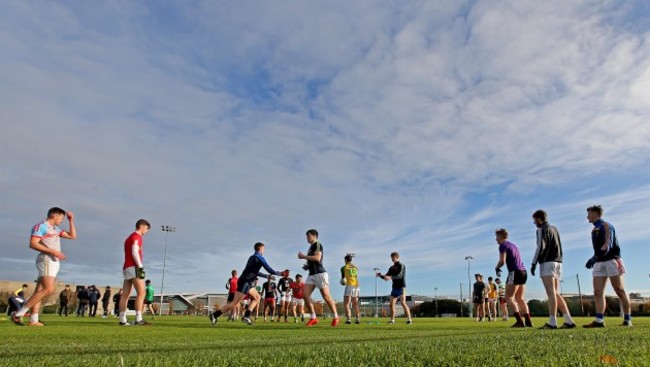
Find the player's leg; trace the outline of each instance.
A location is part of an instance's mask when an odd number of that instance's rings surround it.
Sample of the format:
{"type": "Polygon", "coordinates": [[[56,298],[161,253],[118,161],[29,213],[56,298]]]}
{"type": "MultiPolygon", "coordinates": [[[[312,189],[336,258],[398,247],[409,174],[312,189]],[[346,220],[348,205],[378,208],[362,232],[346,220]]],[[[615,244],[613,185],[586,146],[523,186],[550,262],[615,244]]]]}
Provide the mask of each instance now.
{"type": "Polygon", "coordinates": [[[594,296],[595,302],[596,314],[604,314],[606,306],[605,296],[604,291],[607,283],[608,277],[604,276],[599,276],[597,277],[593,277],[593,284],[594,296]]]}
{"type": "Polygon", "coordinates": [[[515,295],[519,288],[519,285],[507,284],[506,287],[506,300],[509,306],[512,310],[515,317],[517,321],[512,327],[526,327],[521,317],[520,311],[517,303],[515,300],[515,295]]]}
{"type": "Polygon", "coordinates": [[[331,325],[332,326],[337,326],[339,322],[338,311],[337,313],[336,305],[330,294],[329,290],[329,286],[327,284],[327,278],[326,276],[322,278],[323,280],[322,286],[320,290],[321,296],[322,294],[323,299],[327,304],[331,311],[333,315],[333,319],[331,325]]]}
{"type": "Polygon", "coordinates": [[[346,323],[349,324],[351,323],[351,298],[353,298],[349,295],[344,295],[344,299],[343,302],[345,310],[346,319],[346,323]]]}
{"type": "Polygon", "coordinates": [[[38,289],[40,285],[40,300],[32,306],[29,324],[31,326],[44,326],[39,320],[39,313],[41,306],[41,301],[49,296],[54,293],[56,282],[56,278],[53,276],[42,276],[37,288],[38,289]]]}
{"type": "Polygon", "coordinates": [[[126,314],[128,303],[132,289],[132,279],[125,279],[122,286],[123,292],[120,298],[119,305],[119,319],[120,325],[128,325],[126,314]]]}
{"type": "Polygon", "coordinates": [[[508,321],[509,319],[509,315],[507,303],[505,297],[500,297],[499,304],[499,305],[501,312],[501,316],[504,321],[508,321]]]}
{"type": "Polygon", "coordinates": [[[403,293],[400,298],[400,301],[404,311],[407,318],[407,324],[411,324],[412,322],[411,316],[410,309],[406,301],[406,295],[407,294],[403,293]]]}
{"type": "Polygon", "coordinates": [[[354,310],[355,318],[355,323],[359,324],[360,322],[360,315],[359,296],[359,290],[357,287],[356,290],[352,297],[352,306],[354,310]]]}
{"type": "Polygon", "coordinates": [[[558,296],[556,286],[556,280],[554,276],[550,275],[541,277],[547,296],[548,302],[549,320],[548,325],[552,328],[557,327],[557,317],[558,305],[557,300],[558,296]]]}
{"type": "Polygon", "coordinates": [[[631,305],[628,296],[625,291],[624,286],[624,282],[623,275],[610,276],[610,281],[614,290],[618,297],[624,316],[624,323],[620,326],[631,326],[631,305]]]}
{"type": "Polygon", "coordinates": [[[392,295],[391,295],[389,304],[390,318],[389,324],[391,324],[395,322],[395,305],[398,298],[392,295]]]}
{"type": "Polygon", "coordinates": [[[303,299],[306,306],[306,311],[310,313],[310,321],[305,325],[310,326],[316,325],[318,322],[313,301],[311,297],[312,294],[316,288],[316,286],[313,279],[314,275],[309,275],[306,280],[303,292],[303,299]]]}
{"type": "Polygon", "coordinates": [[[525,284],[520,284],[515,294],[515,298],[521,315],[524,317],[525,325],[528,327],[532,327],[532,322],[530,318],[529,309],[527,303],[524,298],[525,290],[525,284]]]}
{"type": "Polygon", "coordinates": [[[140,323],[141,324],[144,322],[142,316],[144,308],[144,301],[146,289],[145,281],[142,279],[134,278],[132,281],[132,285],[136,292],[136,298],[134,307],[136,314],[136,324],[140,323]]]}
{"type": "Polygon", "coordinates": [[[559,278],[554,278],[554,286],[556,290],[556,302],[559,310],[562,314],[564,319],[564,323],[560,328],[575,328],[576,326],[574,321],[571,316],[569,308],[564,299],[558,290],[560,281],[559,278]]]}

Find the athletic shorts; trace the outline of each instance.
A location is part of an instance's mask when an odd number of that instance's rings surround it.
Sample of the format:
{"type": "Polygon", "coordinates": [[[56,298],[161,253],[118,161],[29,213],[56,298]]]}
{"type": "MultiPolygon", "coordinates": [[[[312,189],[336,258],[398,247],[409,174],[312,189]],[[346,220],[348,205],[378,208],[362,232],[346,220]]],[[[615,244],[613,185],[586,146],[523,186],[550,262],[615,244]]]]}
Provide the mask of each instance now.
{"type": "Polygon", "coordinates": [[[390,296],[394,298],[398,298],[405,294],[405,288],[393,288],[391,292],[390,296]]]}
{"type": "Polygon", "coordinates": [[[618,258],[602,262],[595,262],[593,269],[593,277],[608,277],[619,276],[625,274],[626,272],[622,259],[618,258]]]}
{"type": "Polygon", "coordinates": [[[540,271],[539,273],[540,277],[551,277],[557,279],[561,279],[562,267],[562,263],[558,262],[551,261],[549,262],[540,263],[540,271]]]}
{"type": "Polygon", "coordinates": [[[250,282],[243,278],[239,278],[237,285],[237,292],[247,295],[250,290],[254,289],[253,282],[250,282]]]}
{"type": "Polygon", "coordinates": [[[322,289],[329,286],[328,273],[324,272],[326,273],[321,273],[310,275],[308,275],[308,276],[305,283],[307,285],[315,285],[317,289],[322,289]]]}
{"type": "Polygon", "coordinates": [[[289,302],[291,299],[291,295],[286,293],[280,293],[279,297],[279,301],[282,302],[289,302]]]}
{"type": "Polygon", "coordinates": [[[153,304],[153,300],[145,300],[144,303],[146,305],[148,305],[153,304]]]}
{"type": "Polygon", "coordinates": [[[56,277],[59,271],[60,267],[60,261],[53,262],[55,261],[38,261],[37,259],[36,266],[39,278],[45,276],[52,277],[56,277]]]}
{"type": "Polygon", "coordinates": [[[505,297],[499,297],[499,303],[502,304],[506,304],[506,301],[505,297]]]}
{"type": "Polygon", "coordinates": [[[271,304],[275,304],[275,298],[265,298],[264,303],[266,305],[271,304]]]}
{"type": "Polygon", "coordinates": [[[488,298],[488,302],[487,300],[488,303],[492,303],[496,301],[496,299],[494,298],[488,298]]]}
{"type": "Polygon", "coordinates": [[[229,293],[227,298],[227,302],[229,303],[233,301],[234,299],[235,293],[229,293]]]}
{"type": "Polygon", "coordinates": [[[129,267],[125,269],[123,269],[123,276],[124,280],[131,280],[136,278],[136,268],[134,267],[129,267]]]}
{"type": "Polygon", "coordinates": [[[344,292],[344,297],[349,297],[358,298],[360,293],[360,290],[358,286],[346,286],[344,292]]]}
{"type": "Polygon", "coordinates": [[[300,299],[294,298],[291,302],[292,305],[303,306],[304,304],[304,299],[300,299]]]}
{"type": "Polygon", "coordinates": [[[527,274],[526,270],[515,270],[517,271],[513,271],[509,272],[506,282],[506,284],[511,285],[525,285],[527,280],[527,274]]]}
{"type": "Polygon", "coordinates": [[[484,298],[482,297],[473,297],[473,303],[476,304],[483,304],[484,302],[484,298]]]}

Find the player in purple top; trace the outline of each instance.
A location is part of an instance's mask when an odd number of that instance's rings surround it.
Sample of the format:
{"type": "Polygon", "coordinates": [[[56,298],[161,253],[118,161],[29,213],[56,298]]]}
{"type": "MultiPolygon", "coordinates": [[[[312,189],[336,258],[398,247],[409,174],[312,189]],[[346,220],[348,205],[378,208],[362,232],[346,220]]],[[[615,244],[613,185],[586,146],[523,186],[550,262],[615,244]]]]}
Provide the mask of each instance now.
{"type": "Polygon", "coordinates": [[[515,244],[507,240],[508,234],[507,229],[499,229],[495,231],[496,242],[499,244],[499,260],[495,269],[497,277],[501,277],[501,267],[505,264],[508,270],[508,275],[506,283],[506,299],[513,311],[517,322],[511,327],[533,327],[526,301],[524,299],[525,285],[527,278],[527,274],[526,269],[521,259],[519,250],[515,244]],[[522,318],[522,313],[525,321],[522,318]]]}

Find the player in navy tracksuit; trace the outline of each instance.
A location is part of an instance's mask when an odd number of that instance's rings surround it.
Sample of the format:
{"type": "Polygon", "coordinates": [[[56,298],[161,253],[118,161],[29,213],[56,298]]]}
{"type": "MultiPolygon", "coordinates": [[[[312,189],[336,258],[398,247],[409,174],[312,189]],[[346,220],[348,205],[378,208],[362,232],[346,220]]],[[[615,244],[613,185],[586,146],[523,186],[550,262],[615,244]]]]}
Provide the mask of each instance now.
{"type": "Polygon", "coordinates": [[[272,275],[282,275],[285,273],[273,270],[268,264],[263,256],[265,244],[259,242],[254,245],[255,253],[249,258],[246,266],[238,280],[236,293],[233,300],[221,308],[210,315],[211,321],[213,325],[217,323],[218,317],[224,313],[230,312],[237,305],[241,302],[244,296],[248,295],[250,302],[246,310],[242,321],[250,325],[253,323],[250,317],[251,312],[259,304],[260,296],[254,285],[258,277],[263,277],[273,279],[272,275]],[[262,267],[271,274],[268,275],[260,272],[262,267]]]}

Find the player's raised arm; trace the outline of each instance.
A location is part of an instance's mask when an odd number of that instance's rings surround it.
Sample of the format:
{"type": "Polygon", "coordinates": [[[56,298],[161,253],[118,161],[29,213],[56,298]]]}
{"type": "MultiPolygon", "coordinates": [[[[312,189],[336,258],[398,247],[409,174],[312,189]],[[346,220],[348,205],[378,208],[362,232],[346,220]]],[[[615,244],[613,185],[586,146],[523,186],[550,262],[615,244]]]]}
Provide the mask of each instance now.
{"type": "Polygon", "coordinates": [[[62,231],[60,235],[60,237],[68,239],[76,239],[77,235],[75,226],[74,221],[74,215],[72,212],[68,211],[66,214],[67,217],[69,222],[69,227],[68,231],[62,231]]]}

